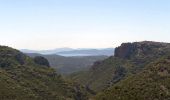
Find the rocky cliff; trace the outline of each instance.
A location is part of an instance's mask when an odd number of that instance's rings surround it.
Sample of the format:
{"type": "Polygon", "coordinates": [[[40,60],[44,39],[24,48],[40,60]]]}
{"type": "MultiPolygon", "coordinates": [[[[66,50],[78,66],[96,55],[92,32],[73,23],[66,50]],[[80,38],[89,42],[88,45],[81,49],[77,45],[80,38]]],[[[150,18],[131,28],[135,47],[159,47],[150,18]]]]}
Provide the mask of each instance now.
{"type": "Polygon", "coordinates": [[[115,50],[115,57],[117,57],[125,59],[138,58],[158,56],[164,55],[166,52],[170,50],[170,44],[168,43],[156,42],[148,41],[144,41],[142,42],[126,43],[121,44],[121,46],[117,47],[115,50]]]}

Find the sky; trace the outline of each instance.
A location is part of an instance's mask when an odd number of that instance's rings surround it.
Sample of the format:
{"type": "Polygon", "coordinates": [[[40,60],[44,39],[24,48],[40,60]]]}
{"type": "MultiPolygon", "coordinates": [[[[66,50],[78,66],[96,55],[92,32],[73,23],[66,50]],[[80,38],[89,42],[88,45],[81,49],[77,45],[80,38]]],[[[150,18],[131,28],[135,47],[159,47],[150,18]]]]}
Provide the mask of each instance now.
{"type": "Polygon", "coordinates": [[[76,48],[102,48],[115,47],[119,45],[124,42],[149,41],[170,42],[170,0],[0,0],[0,45],[6,45],[18,49],[26,49],[41,50],[59,48],[65,47],[76,48]]]}

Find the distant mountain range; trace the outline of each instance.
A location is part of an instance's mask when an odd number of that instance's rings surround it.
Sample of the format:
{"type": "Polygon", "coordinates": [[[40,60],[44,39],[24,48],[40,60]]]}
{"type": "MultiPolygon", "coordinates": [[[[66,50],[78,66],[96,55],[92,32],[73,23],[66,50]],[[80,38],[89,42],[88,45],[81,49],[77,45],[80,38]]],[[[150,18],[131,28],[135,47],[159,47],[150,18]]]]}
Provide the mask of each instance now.
{"type": "Polygon", "coordinates": [[[24,52],[25,53],[35,53],[48,55],[51,54],[55,54],[63,56],[100,56],[98,55],[112,56],[114,51],[114,48],[110,48],[98,49],[88,48],[90,49],[80,49],[64,48],[57,48],[59,49],[49,50],[39,50],[41,51],[35,50],[21,49],[20,51],[24,52]]]}
{"type": "Polygon", "coordinates": [[[71,48],[56,48],[58,49],[48,50],[37,50],[23,49],[19,50],[25,53],[33,53],[46,54],[55,54],[59,52],[70,51],[75,50],[71,48]]]}

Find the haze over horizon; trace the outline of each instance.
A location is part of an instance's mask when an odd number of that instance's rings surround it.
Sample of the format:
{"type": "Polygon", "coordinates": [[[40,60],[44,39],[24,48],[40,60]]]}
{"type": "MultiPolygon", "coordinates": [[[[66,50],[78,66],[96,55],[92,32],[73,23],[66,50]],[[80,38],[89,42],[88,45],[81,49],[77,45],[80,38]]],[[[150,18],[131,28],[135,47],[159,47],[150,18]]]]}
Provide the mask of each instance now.
{"type": "Polygon", "coordinates": [[[170,1],[166,0],[162,1],[158,0],[143,0],[139,1],[133,0],[83,0],[59,0],[7,0],[0,0],[0,10],[1,14],[0,19],[0,44],[10,46],[19,49],[44,50],[66,47],[73,48],[106,48],[115,47],[119,45],[123,42],[146,41],[144,40],[153,41],[166,42],[170,42],[170,27],[169,29],[170,23],[170,1]]]}

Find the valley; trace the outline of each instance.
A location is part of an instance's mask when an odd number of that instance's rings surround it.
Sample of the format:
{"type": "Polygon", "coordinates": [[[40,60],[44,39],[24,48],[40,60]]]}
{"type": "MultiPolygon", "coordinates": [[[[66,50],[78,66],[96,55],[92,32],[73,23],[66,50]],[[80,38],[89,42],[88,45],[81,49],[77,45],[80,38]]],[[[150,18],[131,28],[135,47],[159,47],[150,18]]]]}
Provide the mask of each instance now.
{"type": "Polygon", "coordinates": [[[170,78],[170,44],[168,43],[148,41],[141,41],[143,42],[123,43],[119,47],[115,48],[114,55],[109,57],[105,56],[101,56],[71,57],[66,57],[55,55],[44,55],[40,54],[30,53],[25,54],[15,49],[9,47],[3,46],[0,47],[0,97],[4,100],[9,100],[14,99],[19,100],[23,99],[28,100],[89,100],[143,100],[147,98],[149,100],[166,100],[170,99],[169,90],[170,92],[170,84],[169,86],[170,78]],[[70,69],[65,66],[76,66],[75,61],[82,63],[77,64],[83,69],[79,70],[75,67],[67,73],[67,71],[63,71],[61,76],[61,68],[70,69]],[[56,62],[59,65],[55,65],[56,62]]]}
{"type": "Polygon", "coordinates": [[[32,53],[27,53],[25,54],[33,58],[37,56],[41,56],[47,59],[52,67],[58,72],[61,74],[70,74],[75,72],[88,70],[93,64],[94,62],[103,60],[107,58],[109,56],[102,55],[94,56],[90,55],[92,56],[75,56],[69,57],[61,56],[53,54],[49,55],[45,55],[32,53]]]}
{"type": "Polygon", "coordinates": [[[0,0],[0,100],[170,100],[170,27],[170,0],[0,0]]]}

